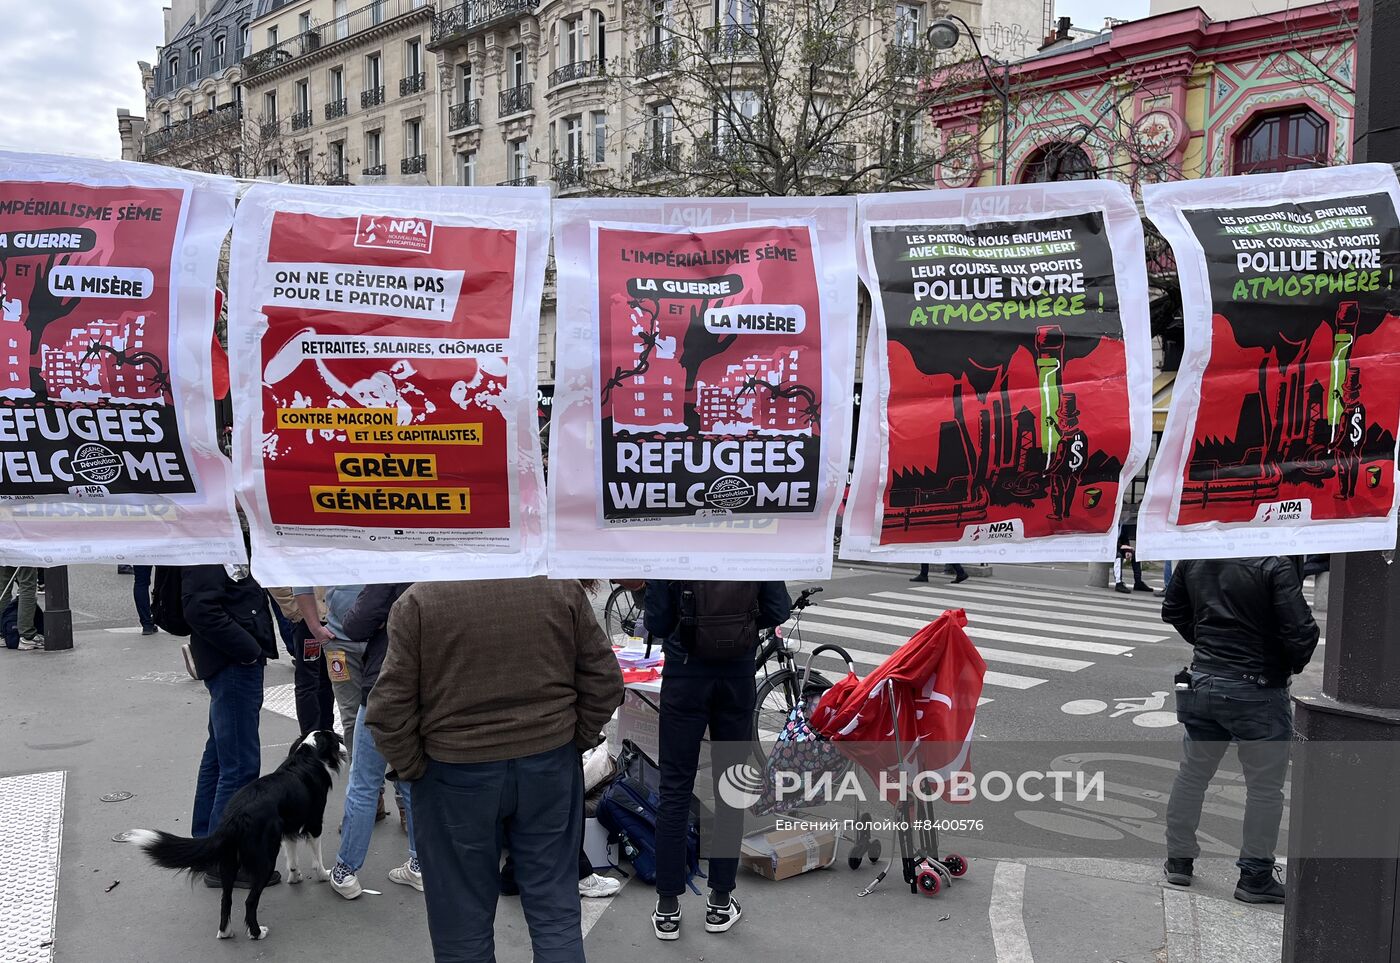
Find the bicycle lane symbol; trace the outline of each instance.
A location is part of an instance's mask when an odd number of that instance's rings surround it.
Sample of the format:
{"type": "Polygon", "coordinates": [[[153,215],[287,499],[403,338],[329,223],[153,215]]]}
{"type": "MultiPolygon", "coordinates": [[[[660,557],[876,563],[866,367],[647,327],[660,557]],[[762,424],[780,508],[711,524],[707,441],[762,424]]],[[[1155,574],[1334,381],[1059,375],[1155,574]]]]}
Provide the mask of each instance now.
{"type": "MultiPolygon", "coordinates": [[[[1133,724],[1145,728],[1163,728],[1177,724],[1176,711],[1164,711],[1169,693],[1155,690],[1149,697],[1121,697],[1115,700],[1114,711],[1110,713],[1109,718],[1131,715],[1133,724]]],[[[1084,716],[1097,714],[1109,710],[1109,703],[1094,698],[1069,701],[1061,706],[1061,711],[1067,714],[1084,716]]]]}

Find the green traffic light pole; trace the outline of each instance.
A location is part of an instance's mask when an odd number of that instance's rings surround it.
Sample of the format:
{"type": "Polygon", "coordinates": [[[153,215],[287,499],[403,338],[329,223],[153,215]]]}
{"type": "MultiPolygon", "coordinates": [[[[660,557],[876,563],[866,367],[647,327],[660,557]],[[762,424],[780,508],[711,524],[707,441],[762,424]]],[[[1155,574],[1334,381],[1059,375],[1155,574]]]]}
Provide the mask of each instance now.
{"type": "MultiPolygon", "coordinates": [[[[1400,963],[1400,774],[1388,767],[1364,766],[1343,743],[1400,743],[1400,564],[1392,564],[1388,553],[1368,552],[1332,556],[1322,690],[1295,694],[1296,757],[1289,819],[1289,855],[1284,927],[1284,963],[1330,963],[1335,960],[1400,963]]],[[[1400,4],[1390,0],[1361,0],[1358,14],[1355,160],[1395,163],[1400,156],[1400,57],[1400,4]]]]}

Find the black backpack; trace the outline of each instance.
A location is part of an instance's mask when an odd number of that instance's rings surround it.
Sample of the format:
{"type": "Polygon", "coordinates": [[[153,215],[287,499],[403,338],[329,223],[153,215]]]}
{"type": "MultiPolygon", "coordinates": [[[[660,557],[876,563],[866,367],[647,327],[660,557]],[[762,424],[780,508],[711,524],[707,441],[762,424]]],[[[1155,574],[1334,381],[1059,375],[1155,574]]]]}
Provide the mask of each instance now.
{"type": "Polygon", "coordinates": [[[186,637],[192,635],[192,630],[184,613],[182,585],[182,569],[178,566],[155,566],[153,576],[153,588],[151,610],[153,620],[160,629],[172,635],[186,637]]]}
{"type": "Polygon", "coordinates": [[[758,607],[759,582],[694,581],[677,583],[680,590],[680,645],[687,653],[703,660],[730,661],[753,657],[759,648],[758,607]]]}

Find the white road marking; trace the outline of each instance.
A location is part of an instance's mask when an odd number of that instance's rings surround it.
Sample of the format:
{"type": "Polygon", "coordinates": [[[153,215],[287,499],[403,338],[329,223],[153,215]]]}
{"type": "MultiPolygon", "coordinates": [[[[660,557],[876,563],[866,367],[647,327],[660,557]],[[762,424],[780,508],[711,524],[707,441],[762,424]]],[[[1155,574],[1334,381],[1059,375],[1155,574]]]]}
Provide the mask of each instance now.
{"type": "MultiPolygon", "coordinates": [[[[1049,619],[1032,620],[1034,611],[1024,608],[1009,614],[1006,605],[989,602],[969,603],[960,602],[954,606],[939,605],[915,595],[892,592],[880,592],[869,598],[841,598],[828,600],[822,604],[855,605],[926,616],[928,620],[935,618],[951,607],[966,609],[973,624],[1040,630],[1052,624],[1056,633],[1101,638],[1107,636],[1125,641],[1151,643],[1159,642],[1172,629],[1164,624],[1162,632],[1123,631],[1140,627],[1139,623],[1123,620],[1105,619],[1086,614],[1053,613],[1049,619]],[[895,599],[922,602],[920,605],[898,604],[895,599]],[[1087,623],[1078,626],[1072,622],[1087,623]]],[[[1103,654],[1121,654],[1128,647],[1118,646],[1105,646],[1116,651],[1103,654]]]]}
{"type": "MultiPolygon", "coordinates": [[[[982,627],[988,620],[974,614],[970,618],[969,635],[976,641],[1006,642],[1104,655],[1122,655],[1131,651],[1133,647],[1072,639],[1049,638],[1021,633],[1002,632],[982,627]]],[[[864,605],[879,608],[881,604],[854,599],[833,599],[821,609],[821,615],[864,622],[920,629],[933,619],[915,619],[864,611],[852,611],[844,605],[864,605]]],[[[1061,632],[1061,627],[1055,626],[1052,631],[1061,632]]],[[[1036,627],[1027,623],[1020,623],[1029,627],[1036,627]]]]}
{"type": "Polygon", "coordinates": [[[965,584],[956,586],[942,585],[917,585],[912,588],[914,592],[939,594],[955,599],[975,600],[981,597],[995,597],[1008,598],[1022,603],[1028,602],[1060,603],[1078,598],[1083,600],[1073,605],[1082,612],[1086,603],[1091,603],[1096,610],[1110,611],[1126,617],[1137,617],[1147,621],[1160,621],[1160,603],[1138,592],[1149,605],[1130,601],[1112,590],[1035,588],[1004,583],[994,583],[984,587],[970,588],[965,584]]]}
{"type": "MultiPolygon", "coordinates": [[[[1044,683],[1045,679],[1016,675],[988,670],[984,676],[984,684],[999,687],[1025,690],[1044,683]]],[[[843,643],[842,648],[846,650],[858,665],[876,667],[883,663],[892,652],[877,653],[848,646],[843,643]]],[[[818,656],[818,662],[829,662],[840,665],[838,656],[818,656]]]]}
{"type": "MultiPolygon", "coordinates": [[[[270,686],[265,689],[263,706],[264,710],[270,711],[296,721],[296,716],[294,682],[280,685],[270,686]]],[[[333,707],[333,730],[344,738],[344,731],[338,708],[333,707]]]]}
{"type": "Polygon", "coordinates": [[[996,866],[993,879],[989,915],[997,963],[1034,963],[1025,926],[1023,909],[1026,866],[1017,862],[999,861],[996,866]]]}
{"type": "Polygon", "coordinates": [[[8,963],[48,963],[53,959],[66,781],[64,770],[28,774],[0,779],[0,811],[6,815],[0,822],[0,895],[0,958],[8,963]]]}
{"type": "MultiPolygon", "coordinates": [[[[1092,662],[1031,654],[991,648],[977,645],[977,649],[987,661],[1001,662],[1057,671],[1076,672],[1095,664],[1092,662]]],[[[825,635],[900,646],[908,641],[908,637],[821,621],[809,615],[803,621],[803,628],[825,635]]]]}

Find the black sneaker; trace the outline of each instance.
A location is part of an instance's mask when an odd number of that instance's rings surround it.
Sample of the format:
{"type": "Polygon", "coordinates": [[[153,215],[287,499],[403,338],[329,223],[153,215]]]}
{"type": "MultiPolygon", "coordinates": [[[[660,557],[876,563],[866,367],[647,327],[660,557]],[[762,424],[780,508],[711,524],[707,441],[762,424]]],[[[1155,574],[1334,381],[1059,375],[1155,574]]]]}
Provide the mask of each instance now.
{"type": "Polygon", "coordinates": [[[141,634],[143,636],[149,636],[157,634],[159,630],[155,625],[147,625],[142,627],[141,634]]]}
{"type": "Polygon", "coordinates": [[[678,939],[680,934],[681,916],[679,908],[674,912],[662,913],[659,901],[652,914],[653,929],[657,939],[665,941],[673,941],[678,939]]]}
{"type": "Polygon", "coordinates": [[[715,905],[712,897],[707,901],[705,925],[706,931],[710,933],[721,933],[726,932],[734,926],[742,917],[742,910],[738,902],[731,896],[725,905],[715,905]]]}
{"type": "Polygon", "coordinates": [[[1255,904],[1262,904],[1266,903],[1281,904],[1285,902],[1286,891],[1283,883],[1279,877],[1281,873],[1281,867],[1275,865],[1272,869],[1254,872],[1242,871],[1234,893],[1234,898],[1243,902],[1255,904]]]}
{"type": "Polygon", "coordinates": [[[1124,583],[1120,582],[1115,584],[1114,590],[1119,593],[1126,594],[1130,594],[1132,590],[1127,587],[1124,583]]]}
{"type": "Polygon", "coordinates": [[[1193,871],[1193,860],[1189,858],[1168,858],[1165,862],[1164,867],[1165,877],[1170,884],[1178,886],[1191,886],[1193,871]]]}
{"type": "Polygon", "coordinates": [[[908,580],[915,583],[926,583],[929,581],[928,576],[924,575],[916,575],[908,580]]]}
{"type": "MultiPolygon", "coordinates": [[[[251,889],[251,879],[246,870],[240,870],[234,882],[234,889],[251,889]]],[[[207,888],[222,889],[222,883],[220,875],[216,872],[204,874],[204,882],[207,888]]],[[[279,884],[282,878],[279,871],[273,870],[265,886],[271,886],[279,884]]]]}
{"type": "Polygon", "coordinates": [[[1144,582],[1136,582],[1133,587],[1133,592],[1141,592],[1150,593],[1155,591],[1153,587],[1149,584],[1144,582]]]}

